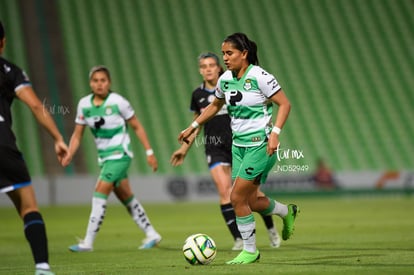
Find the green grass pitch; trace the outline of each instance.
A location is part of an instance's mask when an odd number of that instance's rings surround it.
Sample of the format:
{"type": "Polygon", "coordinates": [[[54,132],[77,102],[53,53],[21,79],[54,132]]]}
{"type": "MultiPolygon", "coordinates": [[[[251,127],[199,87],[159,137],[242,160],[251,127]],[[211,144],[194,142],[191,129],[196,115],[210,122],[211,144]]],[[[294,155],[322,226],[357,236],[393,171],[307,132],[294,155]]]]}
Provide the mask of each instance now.
{"type": "MultiPolygon", "coordinates": [[[[146,203],[144,206],[152,222],[164,237],[158,248],[143,251],[138,249],[143,235],[120,204],[110,204],[107,211],[106,218],[96,240],[93,253],[70,253],[66,247],[76,243],[76,236],[83,237],[90,209],[89,205],[77,206],[42,207],[41,211],[46,221],[49,241],[50,263],[56,274],[186,274],[376,274],[414,274],[414,216],[412,212],[414,201],[413,196],[353,197],[342,197],[284,197],[279,200],[286,203],[295,202],[300,206],[301,212],[297,219],[295,232],[291,240],[283,242],[279,249],[270,248],[264,225],[260,217],[256,215],[257,235],[257,244],[261,254],[260,262],[248,265],[230,266],[224,263],[236,256],[237,252],[231,251],[232,240],[221,216],[218,203],[194,203],[182,202],[163,204],[146,203]],[[214,239],[218,248],[217,257],[209,266],[191,266],[185,261],[181,250],[184,240],[188,235],[199,232],[206,233],[214,239]]],[[[14,208],[0,208],[0,274],[33,274],[34,270],[32,258],[22,230],[22,225],[14,208]]],[[[275,216],[274,220],[280,233],[282,226],[281,219],[275,216]]]]}

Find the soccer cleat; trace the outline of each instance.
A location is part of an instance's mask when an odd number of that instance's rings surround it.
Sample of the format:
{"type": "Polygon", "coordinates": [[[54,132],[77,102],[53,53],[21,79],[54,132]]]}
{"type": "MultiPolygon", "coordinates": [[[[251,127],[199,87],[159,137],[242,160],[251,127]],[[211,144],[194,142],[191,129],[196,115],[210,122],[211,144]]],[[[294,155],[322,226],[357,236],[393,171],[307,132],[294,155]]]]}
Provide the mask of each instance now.
{"type": "Polygon", "coordinates": [[[88,246],[83,243],[83,239],[82,241],[81,239],[79,243],[75,245],[69,246],[69,250],[73,252],[91,252],[93,250],[92,246],[88,246]]]}
{"type": "Polygon", "coordinates": [[[270,246],[274,248],[278,248],[280,247],[281,239],[278,233],[275,229],[276,228],[270,228],[272,229],[268,229],[268,234],[270,242],[270,246]]]}
{"type": "Polygon", "coordinates": [[[157,233],[157,234],[149,236],[148,236],[142,241],[142,245],[138,248],[141,249],[148,249],[152,248],[157,245],[161,241],[162,237],[157,233]]]}
{"type": "Polygon", "coordinates": [[[36,275],[55,275],[55,273],[51,272],[53,271],[42,269],[36,269],[35,274],[36,275]]]}
{"type": "Polygon", "coordinates": [[[243,248],[243,240],[240,238],[236,238],[234,244],[232,248],[233,251],[240,250],[244,249],[243,248]]]}
{"type": "Polygon", "coordinates": [[[288,214],[283,218],[283,222],[282,239],[284,240],[288,240],[291,236],[293,233],[295,227],[294,225],[297,214],[300,212],[298,207],[297,206],[293,204],[289,204],[288,207],[288,214]]]}
{"type": "Polygon", "coordinates": [[[226,264],[248,264],[256,262],[260,259],[260,254],[258,250],[254,253],[249,252],[245,250],[242,250],[237,257],[230,261],[226,262],[226,264]]]}

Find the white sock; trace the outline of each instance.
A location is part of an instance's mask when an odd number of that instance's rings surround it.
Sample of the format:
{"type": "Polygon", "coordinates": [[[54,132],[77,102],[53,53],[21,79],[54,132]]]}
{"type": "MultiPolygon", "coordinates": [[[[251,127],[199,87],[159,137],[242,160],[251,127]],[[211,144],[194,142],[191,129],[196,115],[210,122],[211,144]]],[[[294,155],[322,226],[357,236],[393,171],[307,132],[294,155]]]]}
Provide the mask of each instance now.
{"type": "Polygon", "coordinates": [[[140,229],[148,236],[157,234],[145,212],[144,208],[143,207],[135,197],[126,205],[126,206],[132,218],[140,229]]]}
{"type": "Polygon", "coordinates": [[[104,219],[106,210],[107,200],[102,198],[97,197],[93,197],[92,200],[92,207],[89,220],[85,238],[84,237],[83,244],[88,247],[92,247],[96,236],[104,219]]]}
{"type": "Polygon", "coordinates": [[[283,218],[288,214],[288,209],[287,205],[281,203],[275,200],[274,199],[275,205],[275,206],[272,212],[272,214],[278,215],[279,216],[283,218]]]}
{"type": "Polygon", "coordinates": [[[37,263],[35,266],[36,269],[49,270],[50,270],[50,267],[48,263],[44,262],[45,263],[37,263]]]}
{"type": "Polygon", "coordinates": [[[238,228],[243,240],[244,251],[245,250],[249,252],[254,253],[255,253],[257,249],[256,246],[256,237],[255,222],[253,214],[252,214],[245,217],[236,217],[237,223],[238,228]]]}

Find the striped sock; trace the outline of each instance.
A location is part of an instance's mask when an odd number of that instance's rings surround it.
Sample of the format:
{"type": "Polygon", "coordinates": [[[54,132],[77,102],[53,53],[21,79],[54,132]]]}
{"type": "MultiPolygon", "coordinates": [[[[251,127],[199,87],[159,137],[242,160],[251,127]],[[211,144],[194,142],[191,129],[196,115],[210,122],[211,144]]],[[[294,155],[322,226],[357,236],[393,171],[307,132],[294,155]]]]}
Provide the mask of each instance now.
{"type": "Polygon", "coordinates": [[[244,246],[244,250],[249,251],[247,252],[255,253],[257,249],[256,250],[255,220],[253,214],[243,217],[236,217],[236,221],[238,226],[238,228],[242,237],[244,246]]]}
{"type": "Polygon", "coordinates": [[[103,193],[102,196],[98,197],[96,192],[93,197],[92,200],[92,207],[90,215],[87,229],[85,238],[83,242],[85,246],[90,247],[92,247],[97,234],[100,229],[100,227],[102,224],[105,216],[107,204],[107,198],[104,198],[104,197],[103,193]]]}
{"type": "Polygon", "coordinates": [[[42,217],[39,212],[30,212],[23,217],[24,225],[24,231],[26,238],[29,242],[34,260],[36,264],[41,263],[48,263],[48,243],[46,235],[46,230],[44,222],[42,217]]]}

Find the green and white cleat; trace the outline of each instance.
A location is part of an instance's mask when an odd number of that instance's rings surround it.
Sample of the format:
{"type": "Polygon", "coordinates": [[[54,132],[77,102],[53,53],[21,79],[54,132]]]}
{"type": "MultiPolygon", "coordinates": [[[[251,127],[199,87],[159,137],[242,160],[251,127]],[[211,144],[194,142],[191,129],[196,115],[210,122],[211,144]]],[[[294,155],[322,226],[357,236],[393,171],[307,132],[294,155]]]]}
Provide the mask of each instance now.
{"type": "Polygon", "coordinates": [[[299,207],[296,206],[298,205],[290,204],[288,206],[288,214],[283,218],[283,222],[282,239],[284,240],[288,240],[291,236],[292,235],[295,228],[294,224],[295,222],[296,217],[299,212],[299,207]]]}
{"type": "Polygon", "coordinates": [[[249,252],[245,250],[244,250],[240,252],[238,256],[233,259],[233,260],[226,262],[226,264],[248,264],[256,262],[260,259],[260,255],[259,250],[255,250],[257,251],[254,253],[249,252]]]}

